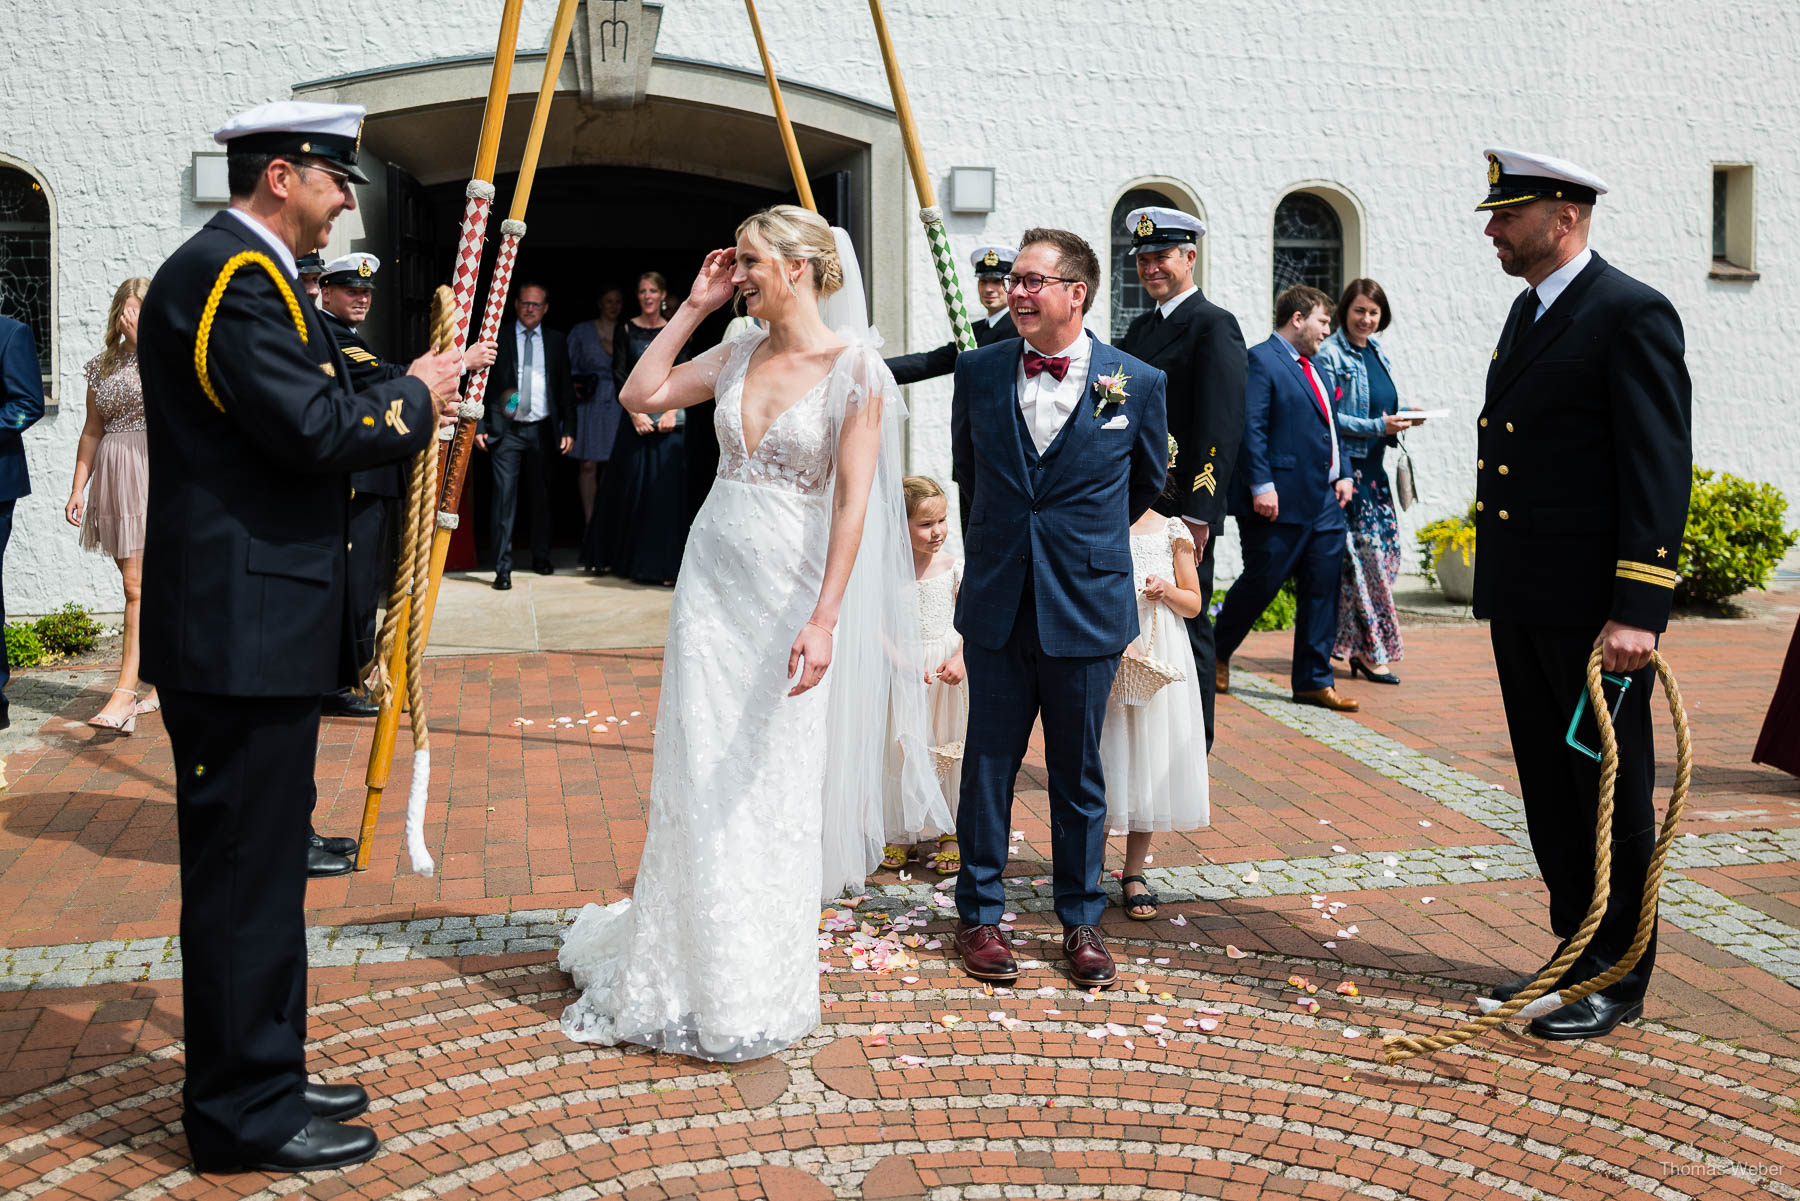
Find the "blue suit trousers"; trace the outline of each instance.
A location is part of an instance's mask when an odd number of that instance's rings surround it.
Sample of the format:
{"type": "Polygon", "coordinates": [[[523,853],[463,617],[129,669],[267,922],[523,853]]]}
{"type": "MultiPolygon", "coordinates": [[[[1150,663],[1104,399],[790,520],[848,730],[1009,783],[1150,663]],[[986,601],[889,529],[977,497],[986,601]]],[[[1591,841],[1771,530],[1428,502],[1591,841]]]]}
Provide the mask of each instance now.
{"type": "Polygon", "coordinates": [[[1330,657],[1336,633],[1340,583],[1346,544],[1346,525],[1342,510],[1329,495],[1325,507],[1311,524],[1280,524],[1249,516],[1239,518],[1244,561],[1243,570],[1225,598],[1214,630],[1217,660],[1227,662],[1289,575],[1295,577],[1297,606],[1290,685],[1295,692],[1323,689],[1333,684],[1330,657]]]}
{"type": "Polygon", "coordinates": [[[1099,923],[1107,900],[1099,884],[1106,839],[1106,801],[1099,746],[1108,697],[1119,663],[1119,656],[1065,657],[1045,655],[1040,642],[1032,579],[1028,575],[1012,635],[1004,647],[993,651],[966,641],[964,651],[972,711],[984,717],[969,724],[964,758],[957,832],[963,858],[955,892],[961,919],[972,924],[998,924],[1005,909],[1002,876],[1008,860],[1012,800],[1017,776],[1035,720],[1041,712],[1049,782],[1055,909],[1065,928],[1099,923]]]}

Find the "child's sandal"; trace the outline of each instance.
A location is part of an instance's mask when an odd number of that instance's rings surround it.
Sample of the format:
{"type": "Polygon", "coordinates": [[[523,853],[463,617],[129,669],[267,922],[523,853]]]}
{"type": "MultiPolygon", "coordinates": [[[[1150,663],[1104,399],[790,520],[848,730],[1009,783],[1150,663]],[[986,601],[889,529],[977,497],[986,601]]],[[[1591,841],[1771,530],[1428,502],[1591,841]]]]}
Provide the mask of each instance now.
{"type": "Polygon", "coordinates": [[[949,841],[954,841],[954,836],[947,835],[940,839],[939,849],[933,859],[933,866],[940,876],[955,876],[960,870],[962,860],[959,846],[945,849],[942,844],[949,841]]]}
{"type": "Polygon", "coordinates": [[[1141,874],[1121,877],[1121,888],[1132,881],[1145,885],[1146,891],[1135,895],[1124,892],[1123,904],[1128,918],[1138,921],[1154,920],[1158,915],[1159,900],[1155,894],[1148,890],[1147,880],[1141,874]],[[1141,909],[1148,909],[1144,914],[1136,911],[1141,909]]]}
{"type": "Polygon", "coordinates": [[[888,870],[898,870],[906,867],[912,848],[890,844],[884,846],[881,867],[888,870]]]}

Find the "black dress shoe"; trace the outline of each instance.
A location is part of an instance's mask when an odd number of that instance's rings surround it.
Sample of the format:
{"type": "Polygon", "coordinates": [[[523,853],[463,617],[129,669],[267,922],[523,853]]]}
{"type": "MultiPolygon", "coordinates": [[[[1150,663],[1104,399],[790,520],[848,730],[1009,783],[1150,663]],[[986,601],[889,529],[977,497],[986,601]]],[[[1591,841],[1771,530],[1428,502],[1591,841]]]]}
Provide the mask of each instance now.
{"type": "Polygon", "coordinates": [[[548,562],[535,563],[533,568],[536,574],[546,576],[554,574],[554,566],[548,562]]]}
{"type": "Polygon", "coordinates": [[[321,847],[315,846],[309,843],[307,850],[307,878],[316,878],[336,876],[346,874],[354,870],[354,863],[344,856],[333,854],[321,847]]]}
{"type": "Polygon", "coordinates": [[[510,573],[497,573],[492,586],[494,590],[509,590],[513,587],[510,573]]]}
{"type": "Polygon", "coordinates": [[[365,695],[355,689],[344,689],[325,696],[322,701],[322,714],[328,716],[374,717],[380,713],[380,708],[365,695]]]}
{"type": "Polygon", "coordinates": [[[1528,976],[1510,980],[1491,986],[1486,992],[1486,996],[1496,1001],[1504,1003],[1508,1001],[1531,985],[1536,977],[1528,976]]]}
{"type": "Polygon", "coordinates": [[[0,732],[9,729],[11,725],[9,711],[0,710],[0,732]]]}
{"type": "Polygon", "coordinates": [[[1352,679],[1360,675],[1375,683],[1390,685],[1397,685],[1401,682],[1399,677],[1390,672],[1384,673],[1376,673],[1366,662],[1354,655],[1349,657],[1348,662],[1352,679]]]}
{"type": "Polygon", "coordinates": [[[359,844],[356,839],[341,837],[324,837],[315,832],[310,835],[309,842],[311,847],[321,849],[333,855],[345,857],[351,857],[359,851],[359,844]]]}
{"type": "Polygon", "coordinates": [[[1600,1037],[1612,1032],[1620,1023],[1638,1020],[1643,1014],[1642,998],[1631,1001],[1618,1000],[1596,993],[1531,1021],[1529,1028],[1531,1034],[1544,1040],[1563,1041],[1600,1037]]]}
{"type": "Polygon", "coordinates": [[[379,1149],[380,1141],[373,1131],[365,1127],[345,1125],[328,1118],[314,1116],[305,1127],[285,1144],[255,1161],[244,1165],[247,1169],[280,1172],[295,1172],[325,1170],[350,1166],[371,1159],[379,1149]]]}
{"type": "Polygon", "coordinates": [[[312,1114],[316,1117],[341,1122],[361,1114],[369,1107],[369,1097],[365,1090],[354,1084],[330,1085],[308,1080],[304,1088],[304,1100],[312,1114]]]}

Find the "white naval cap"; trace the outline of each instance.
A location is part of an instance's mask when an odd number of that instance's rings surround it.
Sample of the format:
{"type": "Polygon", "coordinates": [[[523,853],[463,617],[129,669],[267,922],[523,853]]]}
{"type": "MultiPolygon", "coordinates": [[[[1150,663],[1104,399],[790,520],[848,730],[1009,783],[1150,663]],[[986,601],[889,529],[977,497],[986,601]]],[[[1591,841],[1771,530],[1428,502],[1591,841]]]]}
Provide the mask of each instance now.
{"type": "Polygon", "coordinates": [[[321,286],[341,286],[370,289],[374,287],[373,275],[380,269],[380,260],[374,255],[364,252],[355,252],[332,259],[325,266],[320,281],[321,286]]]}
{"type": "Polygon", "coordinates": [[[978,278],[997,278],[1009,273],[1017,256],[1017,248],[996,244],[977,247],[970,255],[970,261],[978,278]]]}
{"type": "Polygon", "coordinates": [[[1477,206],[1477,211],[1511,206],[1547,198],[1590,204],[1609,190],[1605,182],[1591,171],[1565,159],[1543,154],[1504,148],[1488,148],[1483,152],[1488,161],[1487,176],[1490,190],[1486,199],[1477,206]]]}
{"type": "Polygon", "coordinates": [[[366,112],[364,106],[307,101],[287,100],[260,105],[234,117],[213,132],[214,140],[231,152],[279,155],[304,155],[325,160],[343,167],[353,182],[366,185],[369,181],[357,168],[362,123],[366,112]]]}
{"type": "Polygon", "coordinates": [[[1126,225],[1133,237],[1131,250],[1133,254],[1179,246],[1193,245],[1207,232],[1204,222],[1192,215],[1174,208],[1155,206],[1133,209],[1126,217],[1126,225]]]}

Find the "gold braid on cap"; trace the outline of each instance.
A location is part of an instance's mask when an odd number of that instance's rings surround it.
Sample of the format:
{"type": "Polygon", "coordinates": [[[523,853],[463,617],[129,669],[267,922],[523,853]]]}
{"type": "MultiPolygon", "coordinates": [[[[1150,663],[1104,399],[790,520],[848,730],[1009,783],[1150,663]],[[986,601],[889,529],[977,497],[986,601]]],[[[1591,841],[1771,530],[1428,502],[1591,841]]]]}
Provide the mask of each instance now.
{"type": "Polygon", "coordinates": [[[288,309],[303,345],[309,341],[301,309],[285,278],[268,256],[256,251],[244,251],[235,255],[225,263],[209,294],[200,319],[195,344],[195,366],[199,382],[204,393],[220,412],[226,411],[208,375],[207,360],[211,332],[216,313],[230,280],[239,267],[251,263],[262,266],[274,282],[288,309]]]}

